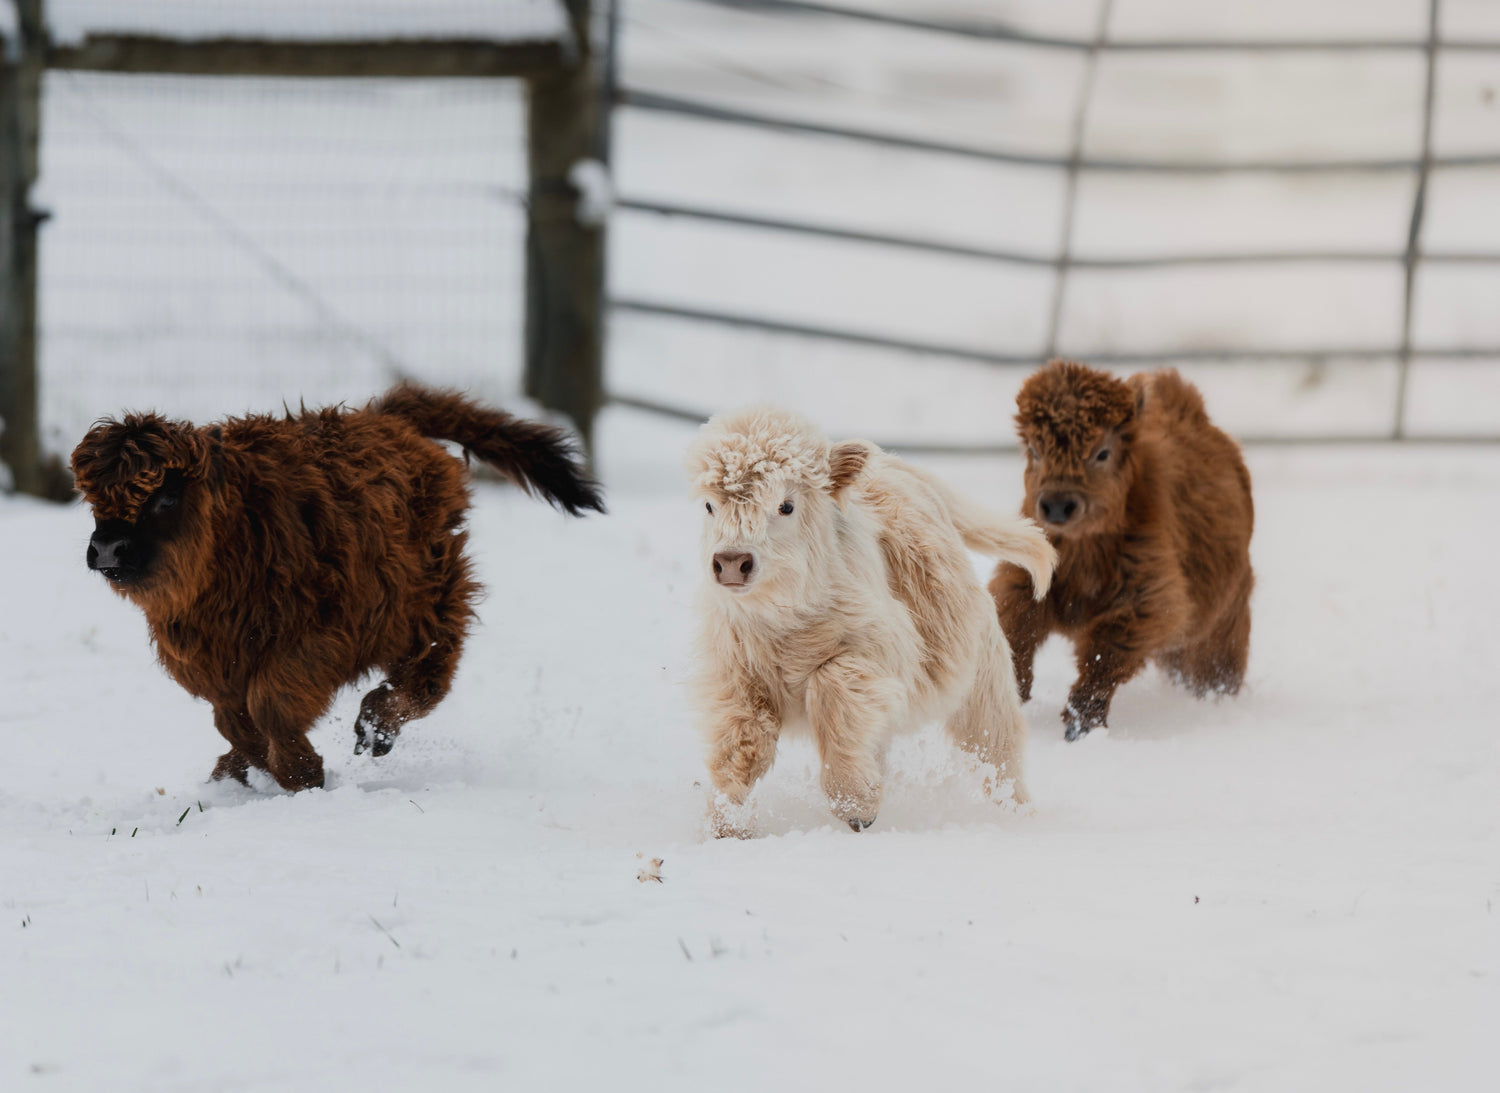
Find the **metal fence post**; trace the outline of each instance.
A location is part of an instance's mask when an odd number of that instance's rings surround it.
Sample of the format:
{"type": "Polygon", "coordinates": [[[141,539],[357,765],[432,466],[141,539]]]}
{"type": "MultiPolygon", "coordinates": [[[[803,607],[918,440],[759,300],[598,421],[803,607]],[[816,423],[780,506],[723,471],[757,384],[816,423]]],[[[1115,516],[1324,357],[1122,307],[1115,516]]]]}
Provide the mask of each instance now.
{"type": "Polygon", "coordinates": [[[1414,341],[1415,309],[1415,292],[1419,265],[1422,260],[1422,234],[1433,162],[1433,134],[1440,21],[1440,0],[1429,0],[1428,29],[1424,51],[1426,67],[1421,145],[1412,210],[1402,262],[1403,272],[1403,303],[1400,346],[1397,361],[1397,382],[1391,439],[1400,440],[1406,436],[1406,419],[1414,341]]]}
{"type": "Polygon", "coordinates": [[[531,77],[528,83],[529,210],[526,259],[525,391],[544,405],[570,416],[587,446],[591,443],[594,418],[603,401],[602,365],[605,227],[602,218],[580,217],[581,194],[576,184],[575,165],[600,158],[603,147],[601,68],[590,37],[592,0],[567,0],[576,49],[573,65],[531,77]]]}

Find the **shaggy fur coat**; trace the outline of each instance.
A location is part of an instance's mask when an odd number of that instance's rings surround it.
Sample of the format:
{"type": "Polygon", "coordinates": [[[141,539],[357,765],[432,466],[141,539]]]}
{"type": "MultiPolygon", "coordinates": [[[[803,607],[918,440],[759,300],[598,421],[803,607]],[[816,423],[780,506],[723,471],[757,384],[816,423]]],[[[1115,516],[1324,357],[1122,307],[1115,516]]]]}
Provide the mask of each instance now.
{"type": "Polygon", "coordinates": [[[880,804],[887,747],[892,735],[940,719],[957,743],[995,768],[997,782],[1009,782],[1016,802],[1027,800],[1022,768],[1025,733],[1008,645],[970,561],[969,548],[1023,565],[1041,595],[1051,575],[1053,551],[1031,520],[985,513],[935,478],[864,441],[831,444],[811,423],[787,411],[759,409],[715,418],[704,426],[688,457],[692,484],[704,511],[697,700],[715,794],[710,817],[717,835],[748,833],[740,806],[772,764],[782,731],[811,731],[823,762],[822,783],[834,814],[858,830],[874,822],[880,804]]]}
{"type": "Polygon", "coordinates": [[[1126,380],[1074,363],[1056,361],[1031,376],[1020,391],[1016,424],[1027,455],[1023,512],[1038,518],[1058,552],[1058,564],[1050,590],[1040,597],[1028,574],[1002,562],[990,583],[1003,628],[1011,641],[1021,696],[1030,699],[1035,650],[1050,633],[1062,633],[1074,644],[1078,673],[1061,716],[1068,740],[1105,725],[1114,691],[1153,659],[1195,694],[1235,694],[1243,682],[1248,655],[1253,574],[1248,553],[1254,518],[1249,475],[1236,443],[1209,421],[1200,393],[1173,370],[1137,374],[1126,380]]]}
{"type": "Polygon", "coordinates": [[[306,736],[341,687],[378,668],[387,679],[364,697],[356,727],[356,751],[388,752],[402,724],[429,712],[448,690],[480,590],[465,553],[468,494],[465,465],[429,438],[452,441],[569,513],[603,509],[599,491],[583,471],[570,440],[556,429],[483,407],[454,394],[402,384],[361,410],[334,409],[232,419],[204,428],[144,413],[101,422],[86,435],[71,457],[76,483],[96,516],[87,561],[120,594],[144,610],[160,661],[177,683],[212,704],[215,726],[230,746],[212,773],[245,781],[249,768],[265,769],[287,790],[322,785],[324,764],[306,736]]]}

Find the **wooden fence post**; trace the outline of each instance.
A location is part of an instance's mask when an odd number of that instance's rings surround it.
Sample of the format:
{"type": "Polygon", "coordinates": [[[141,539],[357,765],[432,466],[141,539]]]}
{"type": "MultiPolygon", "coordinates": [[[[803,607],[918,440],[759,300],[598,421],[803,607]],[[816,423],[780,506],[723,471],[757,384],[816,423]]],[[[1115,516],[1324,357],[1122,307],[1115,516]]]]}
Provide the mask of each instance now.
{"type": "Polygon", "coordinates": [[[544,405],[570,416],[587,446],[591,444],[594,417],[603,402],[604,217],[579,219],[581,195],[571,174],[578,163],[600,160],[603,148],[600,67],[590,37],[592,0],[567,0],[577,51],[572,65],[531,77],[528,84],[529,210],[526,259],[525,391],[544,405]]]}
{"type": "Polygon", "coordinates": [[[0,460],[9,466],[16,491],[53,497],[66,490],[57,461],[44,467],[40,443],[36,357],[37,251],[39,216],[30,205],[30,190],[37,177],[41,79],[45,61],[45,30],[42,0],[16,0],[19,41],[4,42],[4,60],[0,70],[0,420],[0,460]]]}

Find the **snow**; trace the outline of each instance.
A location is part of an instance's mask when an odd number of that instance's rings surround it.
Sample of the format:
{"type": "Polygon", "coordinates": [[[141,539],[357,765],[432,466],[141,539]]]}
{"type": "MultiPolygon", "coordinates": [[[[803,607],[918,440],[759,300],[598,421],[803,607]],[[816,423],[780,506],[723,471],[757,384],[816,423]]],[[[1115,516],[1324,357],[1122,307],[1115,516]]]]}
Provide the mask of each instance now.
{"type": "Polygon", "coordinates": [[[569,32],[560,0],[131,0],[48,0],[46,10],[50,31],[56,41],[75,44],[90,35],[141,35],[191,39],[238,38],[368,41],[393,39],[466,38],[503,42],[558,39],[569,32]]]}
{"type": "Polygon", "coordinates": [[[568,182],[579,194],[578,206],[575,215],[581,226],[592,228],[600,228],[607,225],[615,200],[612,183],[607,165],[595,159],[583,159],[574,163],[567,173],[568,182]]]}
{"type": "MultiPolygon", "coordinates": [[[[979,776],[932,727],[897,745],[888,800],[874,829],[855,836],[824,811],[810,746],[790,745],[756,797],[761,837],[746,843],[705,839],[703,774],[686,702],[697,514],[675,478],[683,431],[654,426],[648,437],[618,413],[603,422],[612,515],[572,522],[500,486],[479,485],[472,524],[475,557],[490,592],[450,697],[380,761],[350,754],[359,690],[348,691],[312,738],[329,763],[329,789],[293,795],[204,783],[219,744],[208,714],[154,666],[139,615],[84,569],[85,509],[0,500],[8,560],[0,574],[0,650],[9,696],[0,717],[0,980],[0,1075],[13,1085],[35,1072],[60,1089],[587,1088],[1042,1088],[1066,1090],[1488,1089],[1500,953],[1496,944],[1497,618],[1491,543],[1500,526],[1500,454],[1489,449],[1250,452],[1257,493],[1255,630],[1249,685],[1241,698],[1202,704],[1150,673],[1121,690],[1108,733],[1066,746],[1056,718],[1072,676],[1066,647],[1054,641],[1040,657],[1030,759],[1035,814],[1008,813],[982,799],[979,776]],[[652,858],[664,858],[660,885],[636,880],[652,858]]],[[[1019,464],[999,459],[930,464],[970,493],[1006,508],[1019,498],[1019,464]]]]}

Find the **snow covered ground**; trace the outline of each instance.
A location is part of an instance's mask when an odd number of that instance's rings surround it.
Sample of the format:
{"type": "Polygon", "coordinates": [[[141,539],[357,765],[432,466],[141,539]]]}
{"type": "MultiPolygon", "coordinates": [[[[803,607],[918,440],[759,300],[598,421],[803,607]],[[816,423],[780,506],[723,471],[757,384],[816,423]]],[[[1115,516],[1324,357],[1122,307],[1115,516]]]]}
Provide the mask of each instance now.
{"type": "MultiPolygon", "coordinates": [[[[874,829],[857,836],[824,812],[809,746],[789,746],[757,797],[762,837],[745,843],[704,838],[702,771],[681,681],[688,665],[697,514],[674,479],[680,435],[615,418],[612,515],[572,522],[497,485],[478,487],[472,541],[489,594],[451,697],[381,760],[352,756],[353,690],[312,737],[329,762],[329,788],[296,795],[204,783],[220,746],[208,714],[154,666],[140,617],[83,568],[87,512],[4,498],[0,629],[0,983],[0,1087],[93,1090],[996,1088],[1064,1090],[1488,1090],[1495,1085],[1492,1033],[1500,1008],[1500,746],[1495,733],[1500,453],[1487,450],[1252,451],[1257,498],[1255,633],[1248,689],[1238,700],[1199,704],[1151,673],[1121,691],[1108,734],[1064,745],[1056,715],[1071,678],[1066,648],[1049,644],[1040,661],[1030,757],[1035,814],[1006,813],[980,797],[980,776],[932,728],[896,748],[888,800],[874,829]],[[661,884],[636,879],[652,858],[663,858],[661,884]]],[[[1019,499],[1019,466],[1005,459],[932,463],[964,489],[1006,508],[1019,499]]]]}

